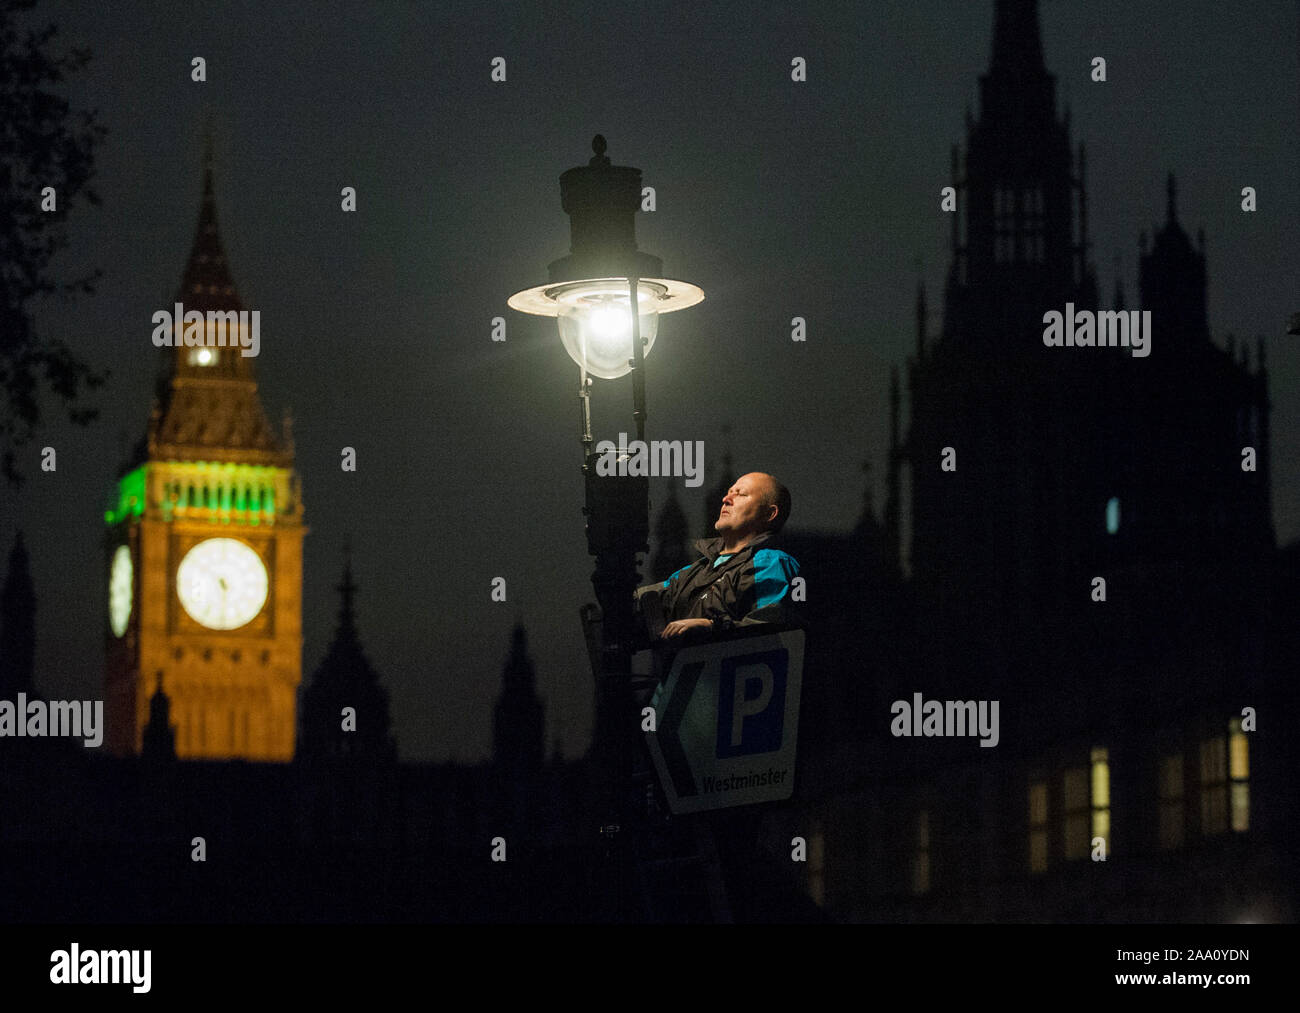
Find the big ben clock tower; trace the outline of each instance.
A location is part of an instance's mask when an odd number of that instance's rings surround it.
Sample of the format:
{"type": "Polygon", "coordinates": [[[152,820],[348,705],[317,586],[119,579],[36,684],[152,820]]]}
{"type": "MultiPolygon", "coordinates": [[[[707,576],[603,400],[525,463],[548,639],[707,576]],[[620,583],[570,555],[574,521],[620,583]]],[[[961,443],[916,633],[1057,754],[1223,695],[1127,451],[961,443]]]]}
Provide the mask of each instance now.
{"type": "Polygon", "coordinates": [[[269,425],[257,391],[254,356],[243,356],[238,333],[248,320],[231,279],[216,224],[210,154],[205,167],[198,229],[176,302],[205,314],[207,339],[213,340],[215,328],[228,328],[225,346],[163,347],[157,394],[146,436],[118,482],[107,517],[107,743],[116,755],[140,753],[150,696],[160,684],[170,699],[178,758],[289,761],[294,756],[297,689],[301,679],[301,605],[303,510],[288,418],[278,436],[269,425]],[[227,317],[214,325],[208,311],[241,314],[227,317]]]}

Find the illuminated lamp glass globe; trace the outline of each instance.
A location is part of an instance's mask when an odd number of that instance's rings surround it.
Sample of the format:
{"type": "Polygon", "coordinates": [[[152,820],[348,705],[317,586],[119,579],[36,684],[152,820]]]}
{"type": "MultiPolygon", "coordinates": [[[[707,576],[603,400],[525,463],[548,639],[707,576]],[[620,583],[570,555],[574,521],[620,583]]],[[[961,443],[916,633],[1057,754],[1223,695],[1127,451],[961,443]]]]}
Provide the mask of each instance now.
{"type": "MultiPolygon", "coordinates": [[[[557,296],[558,309],[557,320],[562,343],[571,358],[589,374],[602,379],[614,379],[631,373],[633,353],[632,322],[628,283],[616,281],[590,282],[557,296]]],[[[650,285],[638,285],[639,329],[643,344],[643,357],[648,355],[654,343],[658,327],[657,297],[650,285]]]]}
{"type": "MultiPolygon", "coordinates": [[[[564,347],[573,360],[590,375],[602,379],[615,379],[631,373],[633,353],[631,337],[630,284],[627,279],[605,277],[541,285],[517,293],[508,299],[508,305],[517,311],[556,318],[564,347]]],[[[704,292],[696,286],[682,281],[659,278],[643,278],[638,281],[639,328],[643,340],[642,355],[647,355],[654,344],[660,315],[696,305],[704,299],[704,292]]]]}

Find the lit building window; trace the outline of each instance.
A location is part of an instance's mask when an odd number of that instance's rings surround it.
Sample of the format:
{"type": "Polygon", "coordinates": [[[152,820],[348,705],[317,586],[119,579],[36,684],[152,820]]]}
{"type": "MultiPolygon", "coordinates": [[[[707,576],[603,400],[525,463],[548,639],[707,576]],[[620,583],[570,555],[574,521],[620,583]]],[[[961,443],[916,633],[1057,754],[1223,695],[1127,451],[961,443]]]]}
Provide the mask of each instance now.
{"type": "Polygon", "coordinates": [[[1105,515],[1106,530],[1110,534],[1116,534],[1119,528],[1120,522],[1120,501],[1118,497],[1111,497],[1106,504],[1105,515]]]}
{"type": "Polygon", "coordinates": [[[1040,185],[1022,191],[1021,226],[1021,259],[1031,263],[1042,263],[1045,258],[1044,226],[1043,217],[1043,195],[1040,185]]]}
{"type": "Polygon", "coordinates": [[[1092,853],[1092,840],[1100,836],[1104,841],[1104,852],[1108,857],[1111,852],[1110,823],[1109,759],[1107,748],[1097,747],[1090,750],[1089,765],[1069,768],[1064,771],[1062,782],[1063,818],[1062,833],[1065,859],[1072,860],[1087,857],[1092,853]]]}
{"type": "Polygon", "coordinates": [[[1014,204],[1014,191],[1008,188],[998,187],[994,191],[994,258],[996,263],[1010,263],[1014,257],[1015,211],[1014,204]]]}
{"type": "Polygon", "coordinates": [[[1046,871],[1048,864],[1048,787],[1045,781],[1030,782],[1028,794],[1029,850],[1029,871],[1034,874],[1046,871]]]}
{"type": "Polygon", "coordinates": [[[1247,735],[1242,729],[1242,722],[1240,718],[1233,718],[1229,724],[1228,753],[1231,800],[1231,829],[1236,832],[1246,832],[1249,828],[1249,747],[1247,735]]]}
{"type": "Polygon", "coordinates": [[[1225,832],[1227,825],[1226,741],[1221,734],[1202,741],[1200,748],[1200,801],[1202,834],[1211,835],[1225,832]]]}
{"type": "Polygon", "coordinates": [[[1111,853],[1109,777],[1109,763],[1107,748],[1094,748],[1091,752],[1091,789],[1092,837],[1104,839],[1103,854],[1108,858],[1111,853]]]}
{"type": "Polygon", "coordinates": [[[1182,752],[1161,757],[1158,784],[1159,842],[1162,849],[1173,849],[1183,845],[1185,837],[1184,758],[1182,752]]]}
{"type": "Polygon", "coordinates": [[[819,907],[825,905],[825,832],[819,820],[814,825],[808,841],[808,882],[809,896],[819,907]]]}
{"type": "Polygon", "coordinates": [[[917,817],[912,860],[912,892],[917,895],[926,894],[930,889],[931,881],[929,810],[921,810],[917,817]]]}

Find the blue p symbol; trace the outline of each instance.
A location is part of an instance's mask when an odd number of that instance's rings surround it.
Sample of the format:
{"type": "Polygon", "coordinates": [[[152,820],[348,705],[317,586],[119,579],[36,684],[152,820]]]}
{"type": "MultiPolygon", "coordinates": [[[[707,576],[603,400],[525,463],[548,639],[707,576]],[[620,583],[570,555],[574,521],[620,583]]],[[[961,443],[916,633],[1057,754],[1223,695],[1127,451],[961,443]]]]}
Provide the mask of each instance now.
{"type": "Polygon", "coordinates": [[[781,749],[788,663],[788,652],[783,648],[758,653],[724,658],[720,667],[717,740],[717,758],[723,758],[776,751],[781,749]]]}

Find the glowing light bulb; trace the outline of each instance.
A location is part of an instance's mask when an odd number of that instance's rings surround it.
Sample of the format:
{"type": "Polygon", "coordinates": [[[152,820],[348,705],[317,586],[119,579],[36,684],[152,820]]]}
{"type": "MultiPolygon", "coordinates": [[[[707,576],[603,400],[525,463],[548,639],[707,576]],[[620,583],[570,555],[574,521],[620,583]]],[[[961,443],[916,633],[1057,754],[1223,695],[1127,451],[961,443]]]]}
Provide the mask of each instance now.
{"type": "Polygon", "coordinates": [[[624,308],[601,304],[591,310],[588,323],[593,336],[600,341],[617,342],[630,339],[630,313],[624,308]]]}
{"type": "MultiPolygon", "coordinates": [[[[562,305],[557,317],[562,342],[572,358],[590,374],[598,378],[611,379],[630,373],[633,355],[630,298],[626,283],[619,280],[600,280],[583,284],[563,293],[557,300],[562,305]]],[[[638,292],[640,334],[643,342],[643,356],[649,354],[657,334],[658,314],[655,304],[657,293],[648,285],[643,285],[638,292]]]]}

